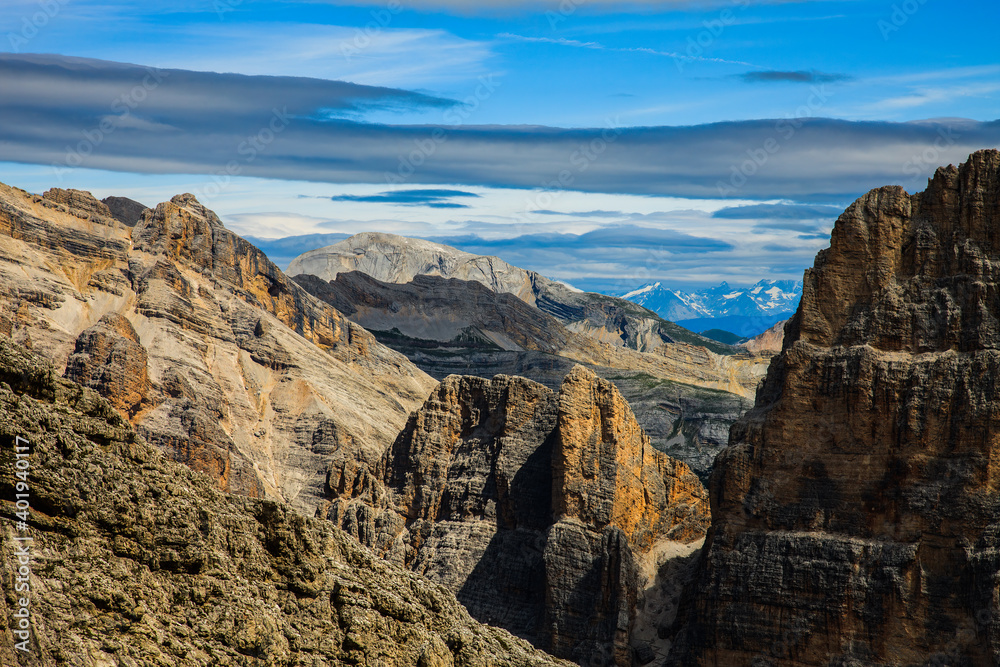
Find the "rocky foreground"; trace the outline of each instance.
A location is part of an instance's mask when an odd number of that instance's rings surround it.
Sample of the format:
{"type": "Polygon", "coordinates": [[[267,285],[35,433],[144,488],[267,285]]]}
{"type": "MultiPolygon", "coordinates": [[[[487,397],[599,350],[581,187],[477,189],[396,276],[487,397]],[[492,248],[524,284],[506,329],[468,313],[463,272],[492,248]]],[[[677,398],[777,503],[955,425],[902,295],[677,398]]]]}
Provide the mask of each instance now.
{"type": "Polygon", "coordinates": [[[106,667],[110,665],[233,666],[379,665],[403,667],[568,665],[539,652],[506,632],[475,622],[449,591],[384,562],[323,520],[305,518],[285,504],[222,493],[212,479],[169,460],[142,439],[117,410],[93,391],[59,378],[49,365],[0,335],[0,492],[3,508],[0,531],[5,628],[0,646],[0,663],[5,665],[106,667]],[[27,529],[19,529],[13,516],[16,486],[14,440],[19,436],[31,442],[27,488],[31,507],[27,529]],[[14,648],[9,617],[23,595],[30,595],[31,635],[28,654],[14,648]],[[32,536],[30,593],[16,592],[13,587],[19,536],[32,536]]]}
{"type": "Polygon", "coordinates": [[[712,524],[698,576],[686,603],[686,626],[670,665],[1000,665],[1000,467],[996,461],[1000,437],[1000,229],[1000,151],[981,151],[959,167],[939,168],[925,192],[909,195],[897,186],[875,189],[850,206],[836,223],[830,249],[822,251],[807,274],[800,308],[788,328],[783,351],[772,365],[753,410],[732,429],[731,446],[719,457],[711,485],[712,524]]]}

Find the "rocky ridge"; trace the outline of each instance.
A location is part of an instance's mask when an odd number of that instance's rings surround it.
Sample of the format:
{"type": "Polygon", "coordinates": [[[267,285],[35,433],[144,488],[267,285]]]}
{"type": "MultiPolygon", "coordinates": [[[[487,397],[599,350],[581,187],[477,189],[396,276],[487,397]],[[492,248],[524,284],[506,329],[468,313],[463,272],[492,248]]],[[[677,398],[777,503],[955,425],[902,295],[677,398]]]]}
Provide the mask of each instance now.
{"type": "Polygon", "coordinates": [[[731,446],[720,456],[711,482],[712,526],[695,585],[687,599],[687,620],[670,664],[689,666],[765,663],[774,666],[1000,664],[1000,612],[996,584],[1000,576],[1000,510],[996,456],[1000,403],[994,383],[1000,364],[1000,151],[977,151],[964,165],[939,168],[924,192],[910,195],[897,186],[874,189],[851,205],[837,221],[829,249],[819,252],[814,267],[806,272],[801,306],[788,326],[783,351],[771,367],[754,409],[732,429],[731,446]]]}
{"type": "MultiPolygon", "coordinates": [[[[329,489],[333,499],[325,515],[381,555],[449,587],[477,619],[506,628],[554,654],[589,664],[632,665],[634,630],[641,625],[669,625],[676,608],[661,606],[643,616],[641,599],[669,558],[656,558],[667,552],[687,555],[704,536],[708,515],[704,487],[686,465],[654,450],[615,386],[579,366],[566,377],[558,393],[524,378],[498,376],[492,379],[453,376],[443,380],[386,453],[374,475],[365,467],[330,472],[329,489]]],[[[654,650],[648,640],[640,650],[654,650]]]]}
{"type": "Polygon", "coordinates": [[[250,244],[224,228],[218,217],[187,194],[146,210],[133,229],[112,217],[108,206],[82,191],[53,189],[41,196],[0,185],[0,319],[18,343],[36,350],[69,376],[104,393],[147,439],[176,459],[213,476],[222,490],[286,500],[311,515],[321,498],[330,462],[376,461],[433,386],[431,379],[397,353],[380,345],[370,334],[300,288],[250,244]]]}
{"type": "Polygon", "coordinates": [[[165,458],[157,449],[145,443],[114,407],[91,390],[60,378],[49,365],[0,334],[0,495],[4,507],[0,523],[5,629],[0,640],[0,663],[36,667],[70,664],[91,667],[124,664],[259,666],[381,665],[399,667],[571,666],[544,654],[506,632],[475,622],[450,593],[418,576],[383,562],[325,521],[305,518],[283,503],[223,494],[211,479],[165,458]],[[14,437],[30,441],[28,492],[31,507],[26,529],[16,526],[14,437]],[[30,595],[31,634],[28,654],[15,649],[10,630],[19,597],[30,595]],[[29,592],[14,591],[17,537],[32,536],[29,592]]]}
{"type": "Polygon", "coordinates": [[[600,376],[612,380],[631,405],[639,421],[656,448],[687,463],[706,480],[715,456],[727,443],[729,425],[752,405],[748,397],[765,363],[763,357],[720,356],[702,348],[686,346],[686,357],[678,344],[670,358],[595,341],[592,337],[570,331],[552,316],[507,293],[496,293],[478,282],[419,275],[406,284],[385,283],[358,271],[341,273],[331,282],[304,273],[294,278],[303,287],[373,333],[381,343],[404,354],[425,372],[440,380],[452,374],[473,374],[487,378],[498,374],[523,376],[557,390],[574,365],[582,363],[600,376]]]}
{"type": "Polygon", "coordinates": [[[342,273],[359,271],[383,282],[405,284],[421,274],[477,282],[498,293],[509,293],[557,319],[569,330],[586,335],[610,345],[645,352],[656,352],[671,357],[673,345],[700,346],[722,356],[733,354],[738,350],[694,333],[661,318],[651,311],[624,299],[580,291],[531,271],[513,266],[496,257],[475,255],[441,244],[383,233],[361,233],[333,245],[304,253],[291,262],[287,271],[291,276],[310,275],[332,282],[342,273]]]}

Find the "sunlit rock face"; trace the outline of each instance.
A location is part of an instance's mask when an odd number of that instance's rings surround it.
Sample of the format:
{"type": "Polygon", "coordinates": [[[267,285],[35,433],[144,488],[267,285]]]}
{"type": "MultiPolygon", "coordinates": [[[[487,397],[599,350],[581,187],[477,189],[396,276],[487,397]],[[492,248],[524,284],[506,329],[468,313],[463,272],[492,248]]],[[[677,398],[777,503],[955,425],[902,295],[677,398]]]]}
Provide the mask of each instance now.
{"type": "Polygon", "coordinates": [[[995,382],[1000,364],[1000,152],[982,150],[959,167],[939,168],[925,192],[909,195],[896,186],[874,189],[849,207],[836,223],[830,248],[819,253],[814,267],[806,272],[802,305],[788,328],[783,351],[771,367],[753,410],[733,427],[730,448],[719,457],[711,482],[712,525],[697,582],[687,599],[687,621],[672,657],[676,665],[992,665],[1000,661],[1000,550],[1000,393],[995,382]]]}
{"type": "Polygon", "coordinates": [[[110,208],[85,191],[53,189],[40,196],[0,185],[0,329],[52,362],[65,376],[106,396],[146,439],[175,459],[211,476],[221,490],[287,501],[311,516],[324,494],[328,469],[346,460],[376,463],[435,383],[401,355],[378,344],[370,334],[306,292],[286,276],[255,247],[226,229],[215,214],[188,194],[143,211],[133,227],[115,218],[110,208]]]}
{"type": "Polygon", "coordinates": [[[450,376],[437,387],[383,458],[376,476],[357,466],[331,472],[329,518],[388,559],[404,565],[451,588],[476,618],[508,629],[556,655],[579,661],[603,655],[607,664],[631,665],[639,601],[647,582],[642,575],[646,562],[674,546],[679,551],[703,539],[708,522],[707,492],[687,465],[654,450],[615,386],[578,366],[566,377],[558,393],[525,378],[450,376]]]}

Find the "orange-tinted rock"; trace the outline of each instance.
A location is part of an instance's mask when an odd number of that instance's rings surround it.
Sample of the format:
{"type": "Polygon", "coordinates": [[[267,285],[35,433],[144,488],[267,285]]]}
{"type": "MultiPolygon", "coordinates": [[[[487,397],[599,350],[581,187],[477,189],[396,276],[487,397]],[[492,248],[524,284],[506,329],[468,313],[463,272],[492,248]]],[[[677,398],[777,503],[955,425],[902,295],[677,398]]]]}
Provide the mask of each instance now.
{"type": "Polygon", "coordinates": [[[87,193],[57,189],[38,196],[0,184],[0,309],[10,320],[13,341],[31,347],[73,377],[102,391],[125,413],[143,436],[172,457],[212,476],[222,490],[284,500],[311,515],[321,500],[329,469],[350,461],[373,467],[434,383],[399,354],[379,346],[367,332],[303,291],[253,246],[224,228],[217,216],[187,194],[143,212],[134,229],[109,216],[110,210],[87,193]],[[134,333],[113,324],[128,321],[134,333]]]}
{"type": "Polygon", "coordinates": [[[579,366],[568,375],[558,393],[524,378],[497,376],[492,379],[452,376],[444,380],[415,414],[381,462],[377,479],[356,465],[331,472],[329,518],[383,555],[451,588],[477,619],[507,628],[557,655],[583,661],[603,655],[608,664],[631,665],[630,637],[641,586],[638,561],[654,546],[670,541],[692,542],[703,538],[708,521],[706,491],[688,467],[653,449],[615,386],[579,366]]]}
{"type": "Polygon", "coordinates": [[[753,410],[733,427],[730,448],[719,457],[711,485],[712,525],[702,567],[688,602],[687,626],[672,657],[676,665],[991,665],[1000,663],[1000,557],[1000,394],[996,384],[1000,362],[1000,151],[981,151],[960,167],[940,168],[925,192],[909,196],[898,187],[880,188],[859,199],[838,219],[830,245],[806,274],[802,305],[788,328],[783,352],[773,363],[753,410]]]}
{"type": "Polygon", "coordinates": [[[70,356],[64,376],[69,379],[95,389],[126,417],[134,416],[140,405],[147,397],[150,387],[147,364],[147,354],[130,322],[119,314],[110,314],[105,316],[94,326],[81,333],[77,340],[74,354],[70,356]]]}

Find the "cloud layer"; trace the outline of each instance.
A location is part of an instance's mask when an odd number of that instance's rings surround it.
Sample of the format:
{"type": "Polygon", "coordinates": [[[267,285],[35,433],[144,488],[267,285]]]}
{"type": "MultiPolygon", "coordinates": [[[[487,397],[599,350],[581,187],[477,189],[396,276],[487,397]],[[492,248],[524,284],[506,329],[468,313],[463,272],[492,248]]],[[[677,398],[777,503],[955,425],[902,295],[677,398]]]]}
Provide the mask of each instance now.
{"type": "MultiPolygon", "coordinates": [[[[404,188],[421,184],[478,185],[542,189],[526,198],[525,213],[556,208],[560,193],[567,190],[702,198],[795,199],[802,201],[845,201],[875,186],[894,184],[917,190],[938,165],[962,161],[974,149],[1000,146],[1000,122],[947,121],[914,123],[852,122],[815,118],[744,121],[685,127],[625,127],[612,118],[605,128],[571,130],[530,126],[464,126],[462,104],[415,92],[314,79],[153,70],[139,66],[52,56],[21,56],[0,54],[0,114],[0,160],[53,165],[56,170],[79,166],[129,172],[206,174],[206,182],[225,187],[226,179],[236,175],[340,183],[383,183],[404,188]],[[443,121],[436,125],[402,126],[359,123],[370,110],[429,109],[443,121]]],[[[488,96],[490,83],[484,79],[481,95],[488,96]]],[[[799,115],[811,116],[811,106],[805,105],[799,115]]],[[[821,85],[812,94],[824,95],[821,85]]]]}

